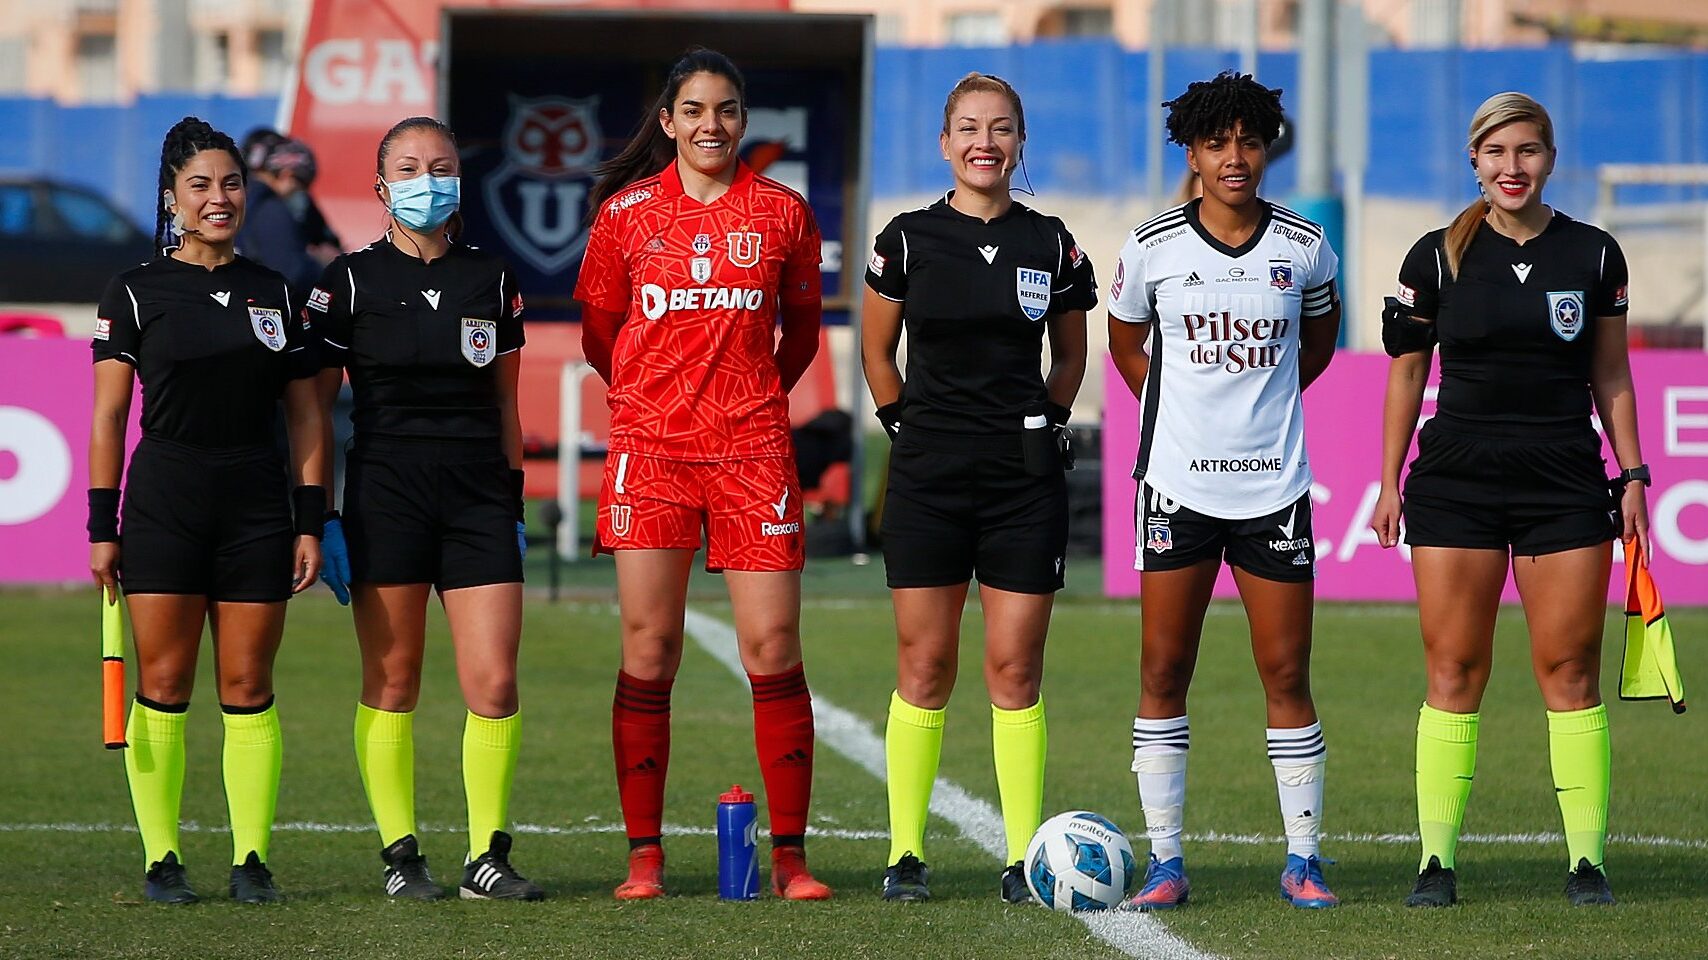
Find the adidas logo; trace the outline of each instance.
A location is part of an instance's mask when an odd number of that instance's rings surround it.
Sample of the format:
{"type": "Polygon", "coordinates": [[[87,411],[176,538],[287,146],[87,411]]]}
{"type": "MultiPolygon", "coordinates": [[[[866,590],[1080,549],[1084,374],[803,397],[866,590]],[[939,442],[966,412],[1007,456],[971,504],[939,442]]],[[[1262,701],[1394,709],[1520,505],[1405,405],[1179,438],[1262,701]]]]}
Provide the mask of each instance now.
{"type": "Polygon", "coordinates": [[[647,773],[656,772],[660,766],[655,759],[649,756],[642,761],[629,768],[629,772],[636,773],[647,773]]]}
{"type": "Polygon", "coordinates": [[[1309,554],[1305,551],[1301,551],[1292,559],[1292,565],[1297,566],[1308,566],[1312,564],[1312,560],[1309,554]]]}
{"type": "Polygon", "coordinates": [[[1196,271],[1190,273],[1184,282],[1182,286],[1190,286],[1201,285],[1204,283],[1196,271]]]}
{"type": "Polygon", "coordinates": [[[406,882],[403,876],[394,869],[386,869],[385,886],[388,895],[396,895],[400,889],[402,889],[406,882]]]}
{"type": "Polygon", "coordinates": [[[482,863],[477,867],[471,880],[477,886],[486,891],[490,892],[502,877],[501,873],[489,863],[482,863]]]}
{"type": "Polygon", "coordinates": [[[803,749],[797,748],[774,761],[773,766],[798,766],[807,764],[811,762],[811,756],[803,749]]]}

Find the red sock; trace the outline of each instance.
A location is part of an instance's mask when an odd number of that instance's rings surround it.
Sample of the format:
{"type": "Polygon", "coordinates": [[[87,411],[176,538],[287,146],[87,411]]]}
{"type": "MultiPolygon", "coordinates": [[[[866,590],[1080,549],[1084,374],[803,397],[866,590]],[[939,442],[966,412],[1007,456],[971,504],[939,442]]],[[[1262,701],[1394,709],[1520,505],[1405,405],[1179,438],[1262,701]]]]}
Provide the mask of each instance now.
{"type": "Polygon", "coordinates": [[[670,751],[670,696],[673,680],[641,680],[619,670],[612,710],[612,733],[617,782],[626,829],[631,847],[660,841],[664,791],[670,751]]]}
{"type": "Polygon", "coordinates": [[[805,680],[803,665],[799,664],[787,671],[772,675],[748,674],[753,693],[755,742],[765,788],[773,843],[779,845],[800,845],[804,836],[811,793],[814,743],[814,729],[810,693],[805,680]]]}

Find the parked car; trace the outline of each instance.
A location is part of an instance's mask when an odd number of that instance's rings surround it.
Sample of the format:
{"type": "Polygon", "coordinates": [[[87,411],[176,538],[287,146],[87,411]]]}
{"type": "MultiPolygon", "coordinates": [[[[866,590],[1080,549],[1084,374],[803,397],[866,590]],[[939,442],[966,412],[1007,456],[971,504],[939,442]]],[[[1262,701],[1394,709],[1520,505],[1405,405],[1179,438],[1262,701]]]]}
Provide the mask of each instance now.
{"type": "Polygon", "coordinates": [[[39,178],[0,178],[0,302],[96,302],[110,277],[150,257],[150,238],[105,198],[92,190],[39,178]]]}

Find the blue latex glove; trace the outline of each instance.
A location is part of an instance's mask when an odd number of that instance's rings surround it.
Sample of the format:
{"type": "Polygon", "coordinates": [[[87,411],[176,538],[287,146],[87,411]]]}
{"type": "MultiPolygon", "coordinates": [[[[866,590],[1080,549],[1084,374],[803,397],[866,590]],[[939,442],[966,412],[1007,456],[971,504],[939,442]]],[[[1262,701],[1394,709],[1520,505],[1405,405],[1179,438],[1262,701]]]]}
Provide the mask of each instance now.
{"type": "Polygon", "coordinates": [[[525,562],[527,551],[526,530],[524,522],[516,521],[516,528],[517,542],[521,559],[525,562]]]}
{"type": "Polygon", "coordinates": [[[349,556],[340,518],[335,516],[325,520],[321,544],[323,561],[321,578],[331,590],[340,604],[348,605],[350,601],[348,585],[351,576],[349,556]]]}

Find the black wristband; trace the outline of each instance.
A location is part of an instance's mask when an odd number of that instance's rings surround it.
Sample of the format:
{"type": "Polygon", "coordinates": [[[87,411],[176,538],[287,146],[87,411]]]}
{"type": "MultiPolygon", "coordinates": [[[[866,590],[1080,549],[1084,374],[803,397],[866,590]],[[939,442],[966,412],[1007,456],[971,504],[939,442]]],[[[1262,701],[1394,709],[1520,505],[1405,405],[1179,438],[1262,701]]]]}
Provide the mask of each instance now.
{"type": "Polygon", "coordinates": [[[874,413],[888,435],[893,439],[898,435],[901,424],[902,404],[901,400],[896,400],[877,408],[874,413]]]}
{"type": "Polygon", "coordinates": [[[1044,410],[1046,417],[1051,425],[1058,427],[1064,426],[1070,421],[1072,414],[1072,409],[1052,401],[1046,400],[1044,404],[1044,410]]]}
{"type": "Polygon", "coordinates": [[[120,501],[120,490],[111,488],[89,488],[87,492],[88,510],[87,529],[90,543],[119,542],[118,517],[120,501]]]}
{"type": "Polygon", "coordinates": [[[518,522],[525,522],[525,500],[524,496],[525,476],[525,471],[521,469],[511,469],[509,473],[510,481],[510,488],[513,504],[514,519],[518,522]]]}
{"type": "Polygon", "coordinates": [[[294,517],[294,531],[299,536],[309,536],[319,539],[323,536],[323,528],[327,505],[327,493],[324,487],[316,485],[299,485],[292,490],[292,501],[294,517]]]}

